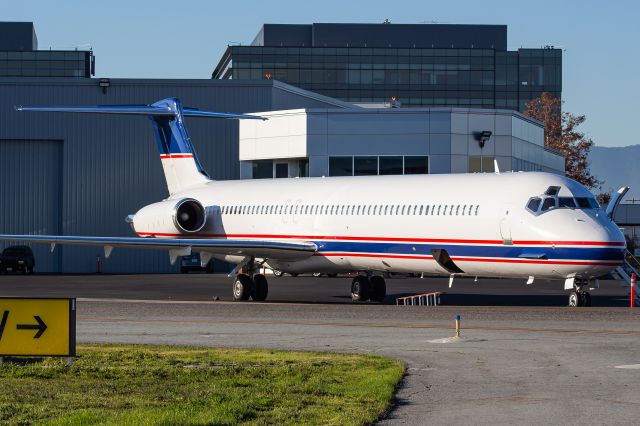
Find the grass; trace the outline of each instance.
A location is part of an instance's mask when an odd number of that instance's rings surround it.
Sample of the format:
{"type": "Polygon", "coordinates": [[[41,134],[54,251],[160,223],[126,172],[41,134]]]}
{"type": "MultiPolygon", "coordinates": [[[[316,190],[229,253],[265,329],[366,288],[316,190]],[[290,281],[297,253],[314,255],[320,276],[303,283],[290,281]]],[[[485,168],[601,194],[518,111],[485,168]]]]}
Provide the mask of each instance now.
{"type": "Polygon", "coordinates": [[[80,345],[72,367],[64,367],[65,360],[57,358],[5,358],[0,368],[0,424],[13,425],[43,424],[48,425],[144,425],[317,424],[357,425],[374,423],[390,406],[394,391],[404,372],[404,366],[398,361],[376,356],[258,350],[112,345],[80,345]]]}

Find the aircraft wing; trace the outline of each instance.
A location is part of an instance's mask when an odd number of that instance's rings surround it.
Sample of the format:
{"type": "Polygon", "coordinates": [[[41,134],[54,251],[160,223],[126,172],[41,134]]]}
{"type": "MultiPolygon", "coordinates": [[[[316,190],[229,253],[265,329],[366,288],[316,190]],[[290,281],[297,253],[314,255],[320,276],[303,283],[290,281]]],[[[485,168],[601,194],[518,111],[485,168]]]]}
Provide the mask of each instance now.
{"type": "Polygon", "coordinates": [[[109,257],[113,248],[118,247],[153,249],[165,250],[169,251],[171,263],[173,264],[178,256],[184,256],[196,252],[212,254],[240,256],[282,260],[301,260],[311,256],[317,251],[317,247],[314,243],[306,242],[289,242],[254,240],[222,239],[180,239],[158,238],[124,237],[55,236],[49,235],[0,235],[0,240],[9,241],[17,241],[33,243],[50,243],[52,252],[56,244],[73,245],[103,246],[105,251],[105,257],[109,257]]]}

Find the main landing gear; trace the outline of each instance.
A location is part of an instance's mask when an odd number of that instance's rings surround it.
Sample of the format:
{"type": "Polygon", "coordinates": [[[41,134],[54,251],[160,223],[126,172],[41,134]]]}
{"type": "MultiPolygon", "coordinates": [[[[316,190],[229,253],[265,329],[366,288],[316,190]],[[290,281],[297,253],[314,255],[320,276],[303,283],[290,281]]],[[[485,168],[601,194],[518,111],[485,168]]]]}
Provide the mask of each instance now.
{"type": "Polygon", "coordinates": [[[241,273],[236,275],[233,285],[233,301],[248,301],[250,298],[255,301],[264,301],[267,299],[268,291],[268,283],[266,277],[261,274],[255,274],[252,278],[249,274],[241,273]]]}
{"type": "Polygon", "coordinates": [[[589,292],[584,289],[587,288],[587,280],[582,280],[576,279],[574,284],[574,288],[569,295],[569,300],[568,305],[571,307],[591,307],[591,297],[589,292]]]}
{"type": "Polygon", "coordinates": [[[384,278],[380,276],[376,276],[368,277],[364,275],[358,275],[353,279],[351,287],[351,293],[352,301],[357,302],[363,302],[369,300],[382,303],[386,296],[386,284],[384,278]]]}

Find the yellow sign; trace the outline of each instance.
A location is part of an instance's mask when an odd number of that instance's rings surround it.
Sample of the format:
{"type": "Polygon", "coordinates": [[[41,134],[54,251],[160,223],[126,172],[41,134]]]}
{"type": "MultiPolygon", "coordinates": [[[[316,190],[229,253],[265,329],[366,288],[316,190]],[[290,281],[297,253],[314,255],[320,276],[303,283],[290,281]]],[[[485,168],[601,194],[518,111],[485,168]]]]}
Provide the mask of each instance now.
{"type": "Polygon", "coordinates": [[[75,324],[76,302],[74,298],[41,298],[0,298],[0,356],[75,356],[75,324]]]}

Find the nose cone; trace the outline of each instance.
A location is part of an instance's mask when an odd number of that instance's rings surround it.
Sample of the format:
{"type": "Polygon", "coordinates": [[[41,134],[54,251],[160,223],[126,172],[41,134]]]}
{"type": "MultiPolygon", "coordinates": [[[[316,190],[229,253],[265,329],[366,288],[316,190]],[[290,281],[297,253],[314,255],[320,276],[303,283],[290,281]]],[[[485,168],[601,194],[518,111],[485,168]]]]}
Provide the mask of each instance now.
{"type": "Polygon", "coordinates": [[[626,243],[624,235],[620,229],[616,224],[603,214],[585,214],[576,218],[576,224],[575,231],[580,232],[576,236],[581,237],[575,241],[591,249],[584,252],[588,254],[586,259],[603,268],[608,269],[602,273],[606,273],[618,266],[624,261],[624,256],[626,248],[626,243]]]}

